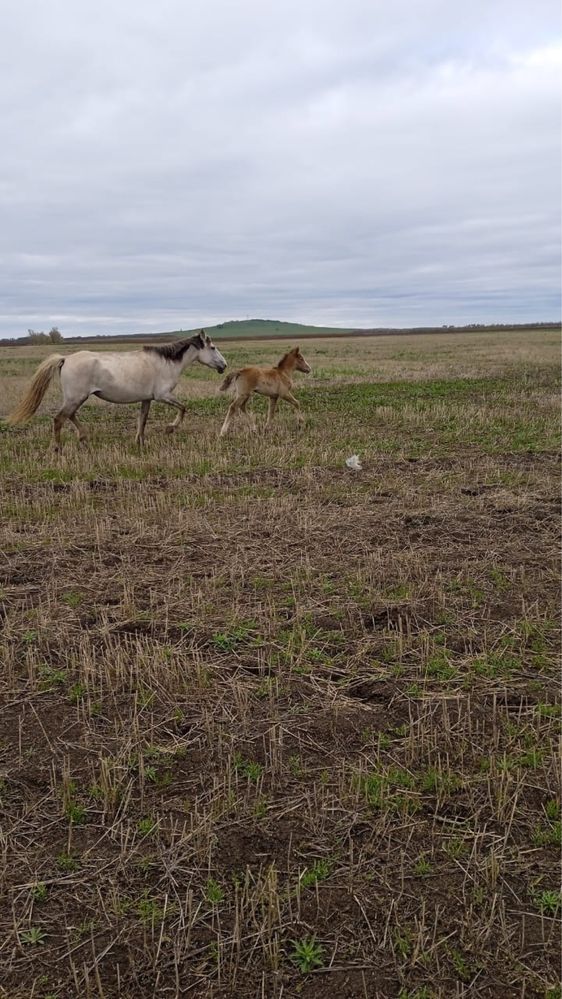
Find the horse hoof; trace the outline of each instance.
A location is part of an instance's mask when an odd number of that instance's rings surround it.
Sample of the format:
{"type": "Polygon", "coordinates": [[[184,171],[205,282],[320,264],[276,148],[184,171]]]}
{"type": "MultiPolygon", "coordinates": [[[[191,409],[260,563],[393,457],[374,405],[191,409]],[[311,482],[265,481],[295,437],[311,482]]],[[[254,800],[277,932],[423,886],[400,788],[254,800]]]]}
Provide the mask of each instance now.
{"type": "Polygon", "coordinates": [[[167,425],[165,428],[165,433],[169,435],[169,434],[173,434],[176,428],[170,425],[167,425]]]}

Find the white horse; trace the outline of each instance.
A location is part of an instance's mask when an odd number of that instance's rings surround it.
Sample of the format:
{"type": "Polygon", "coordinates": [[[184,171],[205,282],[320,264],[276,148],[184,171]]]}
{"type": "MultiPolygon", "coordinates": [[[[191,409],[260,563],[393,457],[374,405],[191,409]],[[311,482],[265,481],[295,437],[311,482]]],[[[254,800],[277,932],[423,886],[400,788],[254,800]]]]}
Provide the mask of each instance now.
{"type": "Polygon", "coordinates": [[[55,451],[61,449],[61,429],[66,418],[72,423],[81,442],[86,436],[84,428],[75,415],[91,394],[107,401],[120,404],[141,402],[135,442],[144,445],[144,431],[152,401],[164,402],[179,411],[173,422],[165,428],[171,433],[181,424],[187,409],[172,393],[185,367],[196,361],[223,373],[227,365],[226,361],[203,330],[195,336],[160,346],[156,345],[145,346],[142,350],[127,352],[107,352],[79,351],[68,356],[55,353],[46,358],[37,369],[28,391],[8,419],[11,424],[23,423],[36,412],[56,371],[60,369],[60,382],[63,395],[63,405],[54,418],[54,433],[55,451]]]}

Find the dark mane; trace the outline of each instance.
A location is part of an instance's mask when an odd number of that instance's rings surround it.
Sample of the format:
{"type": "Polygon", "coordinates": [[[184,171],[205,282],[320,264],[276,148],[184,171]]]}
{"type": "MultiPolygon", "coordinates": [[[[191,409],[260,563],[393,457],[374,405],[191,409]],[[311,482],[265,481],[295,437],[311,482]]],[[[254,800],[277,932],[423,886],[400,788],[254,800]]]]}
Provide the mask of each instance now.
{"type": "Polygon", "coordinates": [[[142,348],[146,351],[153,352],[170,361],[180,361],[191,345],[198,349],[203,349],[204,345],[203,339],[199,333],[192,337],[175,341],[161,345],[147,345],[142,348]]]}

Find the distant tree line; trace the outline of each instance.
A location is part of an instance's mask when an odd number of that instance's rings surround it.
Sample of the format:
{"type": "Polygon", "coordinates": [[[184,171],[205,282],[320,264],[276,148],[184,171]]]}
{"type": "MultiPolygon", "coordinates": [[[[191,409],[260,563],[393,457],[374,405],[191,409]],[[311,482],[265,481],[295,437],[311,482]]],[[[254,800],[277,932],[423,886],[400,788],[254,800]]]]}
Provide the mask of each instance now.
{"type": "MultiPolygon", "coordinates": [[[[456,326],[447,324],[436,326],[402,328],[384,327],[360,328],[341,330],[333,329],[330,333],[324,332],[314,333],[314,327],[306,327],[306,332],[298,332],[298,324],[294,324],[295,330],[288,334],[282,333],[282,324],[275,326],[276,336],[270,337],[266,331],[254,336],[245,336],[241,339],[290,339],[297,335],[308,338],[327,335],[344,336],[411,335],[420,333],[432,333],[532,329],[560,329],[560,320],[523,323],[474,323],[456,326]]],[[[180,336],[183,331],[178,330],[165,333],[123,334],[105,334],[63,337],[58,327],[54,326],[48,333],[28,329],[27,336],[1,340],[2,346],[13,346],[57,344],[63,341],[67,344],[84,343],[94,343],[101,340],[111,343],[138,341],[149,343],[180,336]]],[[[219,330],[237,325],[228,323],[209,328],[219,330]]],[[[275,321],[267,320],[262,324],[267,327],[274,327],[275,321]]],[[[258,325],[259,321],[252,321],[258,325]]],[[[320,330],[327,329],[320,326],[320,330]]]]}
{"type": "Polygon", "coordinates": [[[32,329],[28,329],[28,334],[27,338],[20,339],[18,342],[27,342],[31,344],[37,344],[58,343],[62,342],[63,338],[57,326],[53,326],[48,333],[35,331],[32,329]]]}

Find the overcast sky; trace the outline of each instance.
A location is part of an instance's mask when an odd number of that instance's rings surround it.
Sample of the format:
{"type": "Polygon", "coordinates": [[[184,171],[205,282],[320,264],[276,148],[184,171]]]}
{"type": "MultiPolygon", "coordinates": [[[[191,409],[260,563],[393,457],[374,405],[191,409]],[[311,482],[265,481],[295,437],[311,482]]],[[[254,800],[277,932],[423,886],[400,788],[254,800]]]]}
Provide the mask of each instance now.
{"type": "Polygon", "coordinates": [[[558,0],[475,0],[463,5],[446,0],[235,0],[32,0],[17,0],[0,14],[0,337],[58,325],[64,335],[187,328],[232,318],[261,317],[343,326],[413,325],[557,318],[560,314],[560,21],[558,0]]]}

